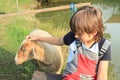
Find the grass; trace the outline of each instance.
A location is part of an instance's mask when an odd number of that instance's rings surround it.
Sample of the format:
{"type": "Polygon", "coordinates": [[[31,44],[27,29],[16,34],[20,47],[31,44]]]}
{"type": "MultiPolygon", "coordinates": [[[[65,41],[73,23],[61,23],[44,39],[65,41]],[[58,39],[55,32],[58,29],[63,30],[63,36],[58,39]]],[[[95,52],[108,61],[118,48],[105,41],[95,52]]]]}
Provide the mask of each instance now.
{"type": "MultiPolygon", "coordinates": [[[[30,80],[32,76],[32,74],[35,69],[35,68],[34,64],[30,61],[28,61],[21,65],[16,65],[14,61],[15,53],[16,55],[17,50],[19,47],[23,39],[25,39],[25,36],[29,34],[32,30],[37,29],[42,29],[47,31],[54,36],[62,37],[60,36],[62,36],[69,31],[69,20],[71,16],[71,14],[69,10],[65,10],[61,11],[56,11],[52,12],[40,13],[33,15],[25,15],[10,17],[2,19],[0,19],[0,80],[30,80]]],[[[20,8],[16,9],[16,5],[15,0],[11,0],[7,1],[5,0],[1,0],[0,5],[0,14],[9,13],[20,11],[24,10],[33,9],[35,8],[35,4],[34,0],[19,0],[19,7],[20,8]]],[[[67,47],[65,46],[62,47],[63,55],[66,62],[67,56],[67,47]]]]}
{"type": "MultiPolygon", "coordinates": [[[[22,21],[19,17],[19,19],[17,18],[12,18],[10,19],[9,17],[9,21],[7,18],[6,21],[8,22],[2,23],[6,25],[4,25],[4,29],[1,25],[0,28],[1,29],[3,30],[0,33],[1,34],[0,37],[1,39],[0,40],[2,44],[0,44],[1,45],[0,48],[0,76],[1,80],[29,80],[30,76],[28,78],[28,75],[30,75],[26,67],[28,67],[31,65],[26,64],[18,66],[13,62],[15,62],[14,60],[15,54],[17,50],[19,47],[20,43],[24,38],[25,34],[27,34],[27,30],[30,30],[26,28],[26,31],[24,27],[24,25],[25,27],[25,22],[24,18],[22,21]],[[22,74],[28,74],[27,77],[24,75],[22,74]],[[19,22],[20,20],[20,24],[18,24],[19,22]],[[22,26],[23,26],[23,27],[19,27],[22,26]]],[[[33,67],[31,66],[32,69],[34,69],[34,65],[33,67]]],[[[1,20],[0,22],[2,22],[1,20]]]]}

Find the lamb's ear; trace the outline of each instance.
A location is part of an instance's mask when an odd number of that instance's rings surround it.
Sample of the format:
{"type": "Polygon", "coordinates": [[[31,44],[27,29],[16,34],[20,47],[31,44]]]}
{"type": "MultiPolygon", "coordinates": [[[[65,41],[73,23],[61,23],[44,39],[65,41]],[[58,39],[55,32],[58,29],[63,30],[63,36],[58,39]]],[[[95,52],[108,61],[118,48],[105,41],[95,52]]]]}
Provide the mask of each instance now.
{"type": "Polygon", "coordinates": [[[34,57],[35,55],[35,48],[33,46],[32,51],[34,57]]]}
{"type": "Polygon", "coordinates": [[[30,53],[29,56],[30,60],[31,59],[35,56],[35,52],[34,48],[32,48],[30,53]]]}

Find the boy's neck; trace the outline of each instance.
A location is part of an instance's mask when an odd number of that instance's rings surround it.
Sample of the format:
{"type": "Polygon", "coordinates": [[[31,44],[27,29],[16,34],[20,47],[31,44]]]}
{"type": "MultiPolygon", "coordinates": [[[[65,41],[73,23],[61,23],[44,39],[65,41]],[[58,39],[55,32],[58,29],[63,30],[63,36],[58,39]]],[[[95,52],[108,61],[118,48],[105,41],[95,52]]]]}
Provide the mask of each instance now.
{"type": "Polygon", "coordinates": [[[83,42],[87,48],[92,48],[92,46],[97,42],[94,40],[89,41],[83,42]]]}

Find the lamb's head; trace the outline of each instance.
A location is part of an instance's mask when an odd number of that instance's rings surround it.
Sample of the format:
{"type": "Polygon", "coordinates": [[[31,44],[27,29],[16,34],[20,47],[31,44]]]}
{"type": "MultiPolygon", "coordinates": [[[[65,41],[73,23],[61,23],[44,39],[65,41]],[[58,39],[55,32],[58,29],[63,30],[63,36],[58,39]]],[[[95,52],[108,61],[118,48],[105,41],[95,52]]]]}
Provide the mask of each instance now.
{"type": "Polygon", "coordinates": [[[15,60],[16,64],[21,64],[26,61],[30,58],[32,58],[34,53],[34,50],[35,42],[34,42],[30,40],[24,40],[21,45],[17,52],[16,57],[15,55],[15,60]]]}

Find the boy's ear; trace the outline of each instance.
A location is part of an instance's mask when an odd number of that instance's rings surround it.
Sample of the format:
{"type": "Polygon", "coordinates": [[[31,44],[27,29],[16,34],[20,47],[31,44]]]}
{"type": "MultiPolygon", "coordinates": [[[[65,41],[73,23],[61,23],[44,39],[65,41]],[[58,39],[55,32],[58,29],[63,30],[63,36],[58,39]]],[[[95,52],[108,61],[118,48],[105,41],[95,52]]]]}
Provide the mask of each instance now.
{"type": "Polygon", "coordinates": [[[97,31],[95,31],[94,30],[93,35],[96,35],[97,33],[97,31]]]}

